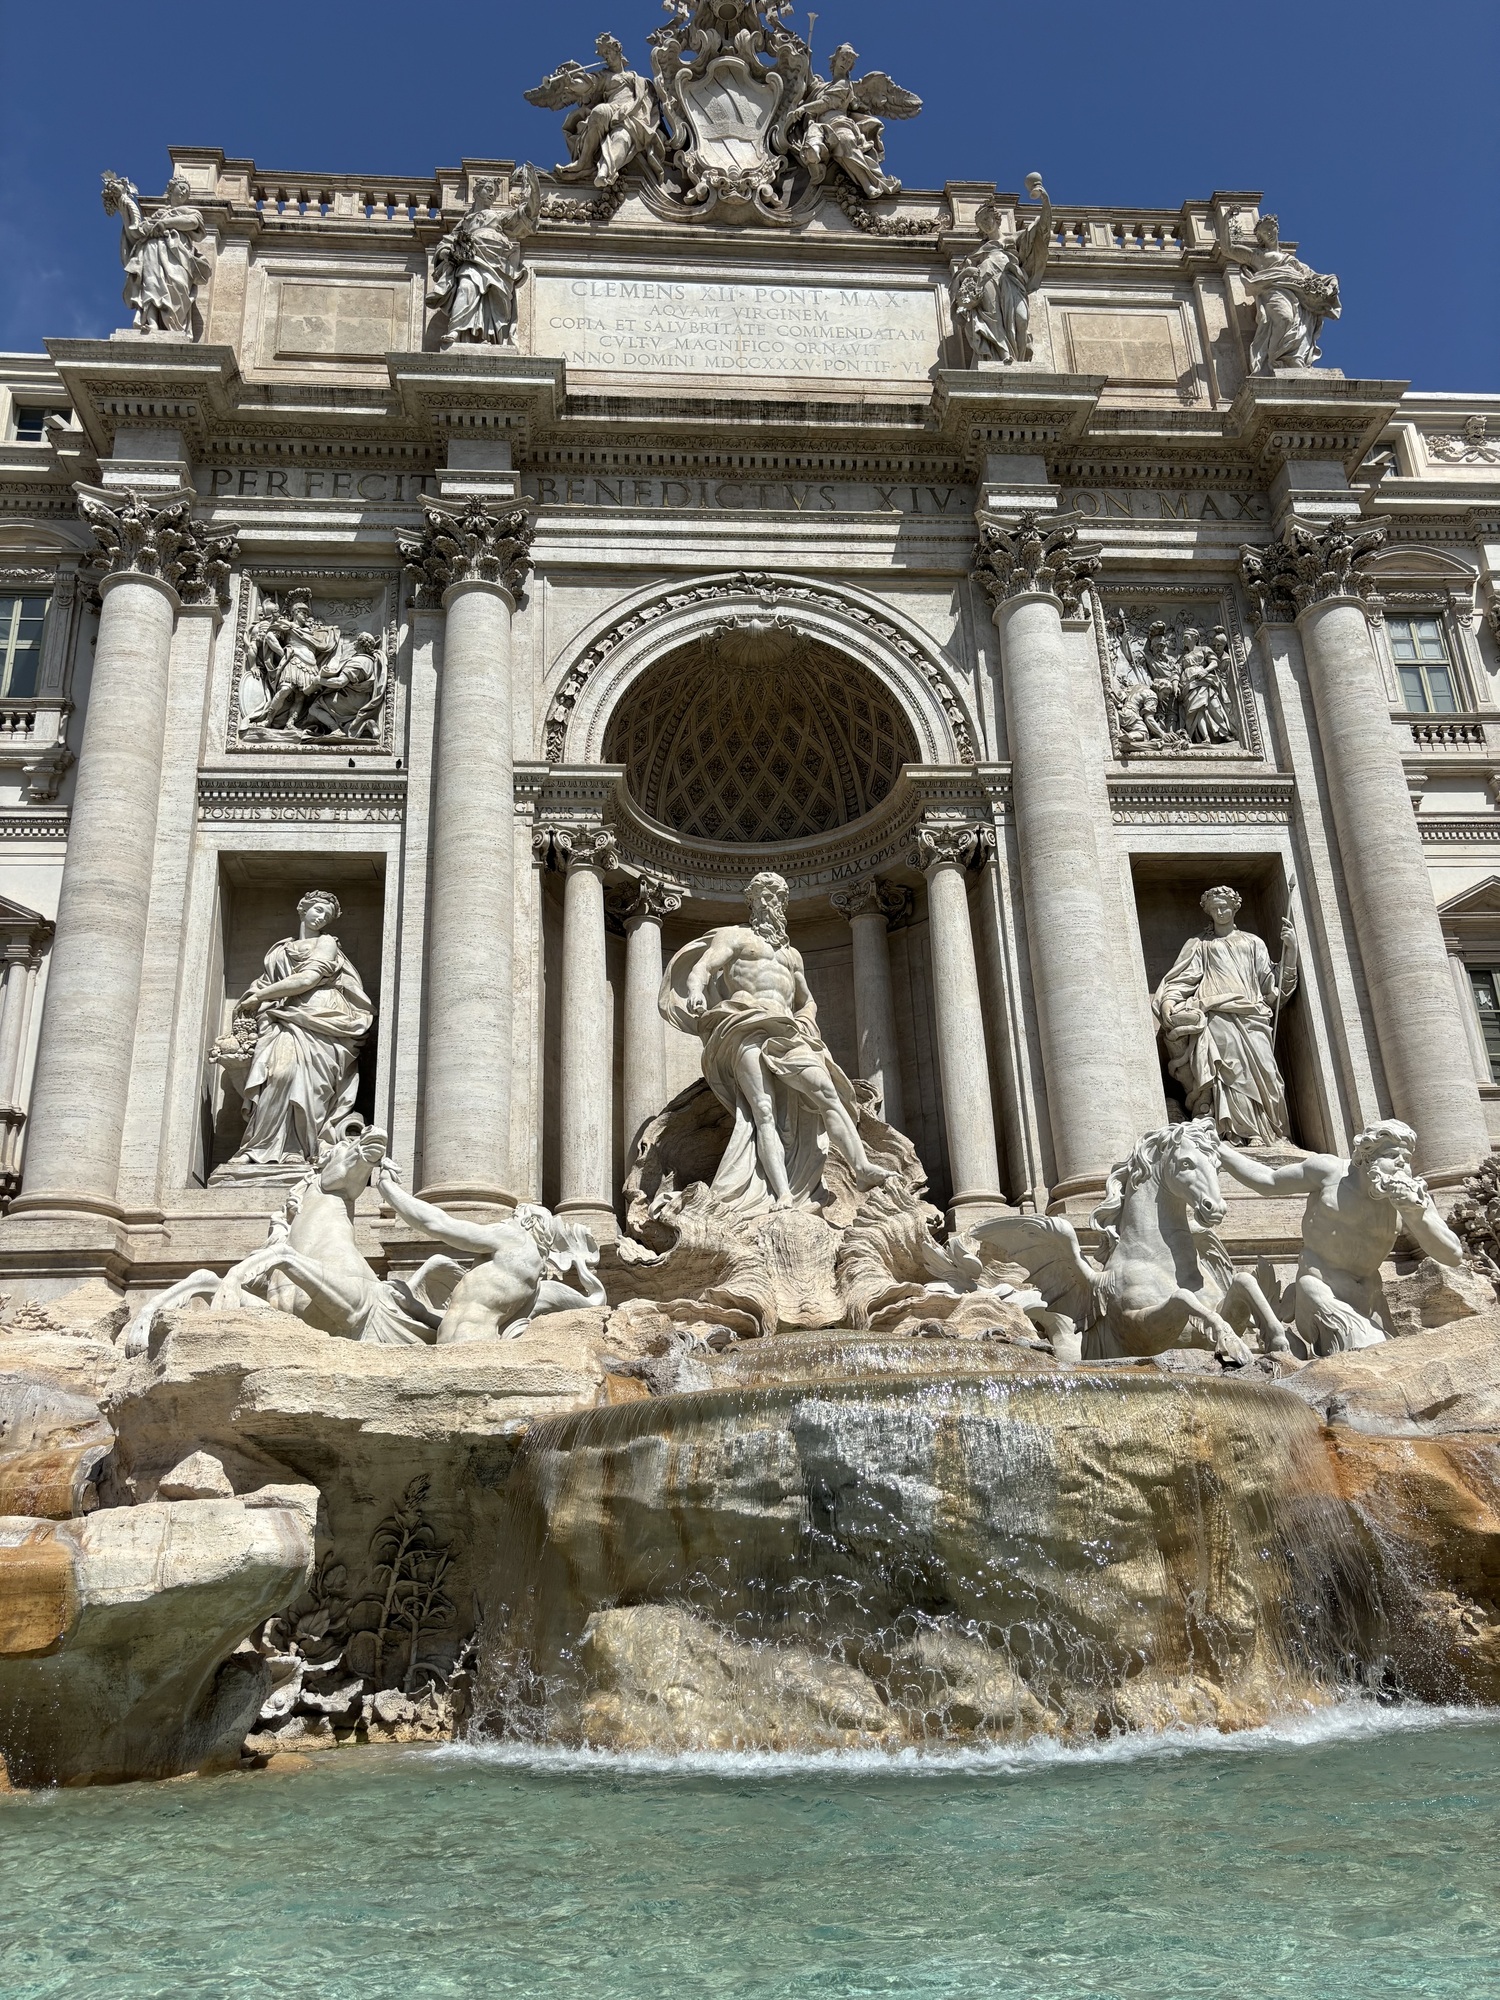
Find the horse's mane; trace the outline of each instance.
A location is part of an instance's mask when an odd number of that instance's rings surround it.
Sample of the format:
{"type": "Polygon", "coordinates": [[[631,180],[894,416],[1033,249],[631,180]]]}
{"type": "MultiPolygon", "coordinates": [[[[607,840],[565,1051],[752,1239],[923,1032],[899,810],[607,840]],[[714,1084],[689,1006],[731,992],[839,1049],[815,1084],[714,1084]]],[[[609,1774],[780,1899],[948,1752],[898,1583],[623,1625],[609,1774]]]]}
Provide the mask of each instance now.
{"type": "Polygon", "coordinates": [[[1159,1181],[1164,1161],[1189,1134],[1207,1142],[1217,1162],[1221,1140],[1212,1120],[1197,1119],[1147,1132],[1138,1142],[1128,1157],[1111,1168],[1101,1203],[1094,1210],[1090,1221],[1102,1234],[1105,1260],[1119,1245],[1118,1223],[1128,1195],[1148,1181],[1159,1181]]]}

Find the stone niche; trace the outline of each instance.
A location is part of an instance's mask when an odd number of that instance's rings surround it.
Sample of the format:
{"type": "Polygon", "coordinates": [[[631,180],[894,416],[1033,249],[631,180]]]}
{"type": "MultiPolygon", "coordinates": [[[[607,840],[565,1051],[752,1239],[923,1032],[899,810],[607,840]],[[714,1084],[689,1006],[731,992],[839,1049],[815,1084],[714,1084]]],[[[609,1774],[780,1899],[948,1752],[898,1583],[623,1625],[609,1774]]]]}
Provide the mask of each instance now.
{"type": "MultiPolygon", "coordinates": [[[[1280,924],[1289,903],[1285,867],[1279,854],[1132,855],[1131,866],[1147,988],[1153,993],[1174,962],[1183,943],[1208,928],[1198,900],[1207,889],[1223,884],[1235,889],[1243,899],[1237,926],[1262,937],[1274,963],[1279,953],[1280,924]]],[[[1330,1142],[1324,1130],[1310,1020],[1311,1000],[1304,977],[1295,995],[1282,1008],[1276,1046],[1277,1059],[1285,1079],[1293,1143],[1309,1149],[1324,1149],[1330,1142]]],[[[1165,1049],[1158,1035],[1157,1049],[1170,1117],[1187,1115],[1181,1086],[1167,1074],[1165,1049]]],[[[1308,952],[1299,912],[1294,911],[1304,976],[1308,952]]]]}
{"type": "Polygon", "coordinates": [[[265,955],[277,941],[298,935],[298,901],[310,889],[327,888],[338,897],[342,913],[334,929],[377,1013],[361,1053],[355,1111],[374,1123],[377,1103],[377,1052],[381,1037],[382,961],[385,897],[383,857],[304,853],[238,854],[220,857],[219,919],[212,939],[204,1030],[200,1120],[190,1178],[203,1182],[234,1154],[245,1129],[241,1099],[206,1053],[220,1035],[229,1031],[235,1002],[264,970],[265,955]]]}

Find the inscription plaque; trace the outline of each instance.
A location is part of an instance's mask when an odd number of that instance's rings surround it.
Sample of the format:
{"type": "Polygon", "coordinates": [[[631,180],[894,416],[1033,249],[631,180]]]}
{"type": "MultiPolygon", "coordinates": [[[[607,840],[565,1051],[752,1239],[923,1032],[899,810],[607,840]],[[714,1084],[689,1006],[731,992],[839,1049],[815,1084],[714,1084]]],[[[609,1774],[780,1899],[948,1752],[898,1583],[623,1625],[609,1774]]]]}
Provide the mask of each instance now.
{"type": "Polygon", "coordinates": [[[398,345],[397,330],[404,303],[398,288],[390,285],[285,281],[280,286],[276,354],[279,359],[320,358],[352,359],[382,357],[398,345]]]}

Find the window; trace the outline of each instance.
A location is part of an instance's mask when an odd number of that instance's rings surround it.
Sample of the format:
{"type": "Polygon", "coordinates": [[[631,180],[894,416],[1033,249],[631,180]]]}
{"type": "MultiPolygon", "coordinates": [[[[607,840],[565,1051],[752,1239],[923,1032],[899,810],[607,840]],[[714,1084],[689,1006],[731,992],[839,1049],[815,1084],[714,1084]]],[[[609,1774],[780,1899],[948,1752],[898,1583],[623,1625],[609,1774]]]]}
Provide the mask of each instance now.
{"type": "Polygon", "coordinates": [[[1393,655],[1408,712],[1453,714],[1458,712],[1453,673],[1440,619],[1432,617],[1404,617],[1387,619],[1393,655]]]}
{"type": "Polygon", "coordinates": [[[69,410],[50,407],[16,405],[14,415],[14,434],[16,441],[42,442],[46,435],[46,424],[48,417],[55,414],[66,419],[70,414],[69,410]]]}
{"type": "Polygon", "coordinates": [[[1469,975],[1483,1031],[1483,1035],[1493,1080],[1500,1084],[1500,969],[1469,967],[1469,975]]]}
{"type": "Polygon", "coordinates": [[[0,697],[25,698],[36,694],[40,665],[42,635],[48,601],[46,594],[28,595],[4,593],[0,595],[0,697]]]}

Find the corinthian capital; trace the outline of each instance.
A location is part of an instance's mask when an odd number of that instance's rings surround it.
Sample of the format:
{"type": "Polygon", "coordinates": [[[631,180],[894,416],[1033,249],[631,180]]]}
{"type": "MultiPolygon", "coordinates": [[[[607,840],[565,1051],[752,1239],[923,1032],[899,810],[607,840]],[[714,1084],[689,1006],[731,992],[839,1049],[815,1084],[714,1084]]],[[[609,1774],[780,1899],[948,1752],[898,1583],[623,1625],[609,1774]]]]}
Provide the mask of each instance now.
{"type": "Polygon", "coordinates": [[[398,531],[397,541],[419,605],[438,606],[448,588],[460,582],[481,581],[500,584],[518,601],[531,568],[530,547],[535,527],[534,508],[524,503],[495,512],[477,498],[455,505],[423,498],[425,525],[421,532],[398,531]]]}
{"type": "Polygon", "coordinates": [[[906,862],[925,873],[936,866],[947,864],[967,867],[977,862],[982,865],[996,849],[994,827],[962,822],[925,821],[916,828],[913,845],[906,862]]]}
{"type": "Polygon", "coordinates": [[[845,889],[831,893],[830,902],[848,920],[865,915],[880,915],[890,926],[896,919],[909,917],[913,894],[910,890],[872,876],[845,889]]]}
{"type": "Polygon", "coordinates": [[[212,533],[192,517],[192,498],[185,495],[159,505],[133,488],[107,499],[81,490],[78,505],[98,544],[97,561],[106,575],[151,576],[172,587],[184,605],[227,604],[232,561],[240,555],[237,527],[212,533]]]}
{"type": "Polygon", "coordinates": [[[980,541],[975,570],[997,606],[1014,596],[1026,593],[1050,593],[1059,598],[1064,615],[1077,616],[1083,608],[1082,589],[1100,568],[1100,557],[1076,549],[1077,529],[1073,522],[1025,510],[1012,528],[982,519],[979,525],[980,541]]]}
{"type": "Polygon", "coordinates": [[[1381,607],[1376,580],[1360,571],[1356,565],[1384,545],[1388,531],[1384,523],[1353,525],[1337,522],[1323,528],[1307,527],[1293,519],[1287,522],[1281,540],[1265,547],[1241,546],[1241,574],[1262,621],[1290,621],[1309,606],[1333,598],[1353,598],[1377,615],[1381,607]]]}
{"type": "Polygon", "coordinates": [[[533,834],[533,856],[542,866],[566,873],[583,866],[607,872],[618,871],[620,864],[617,837],[611,829],[597,826],[585,827],[562,824],[540,826],[533,834]]]}

